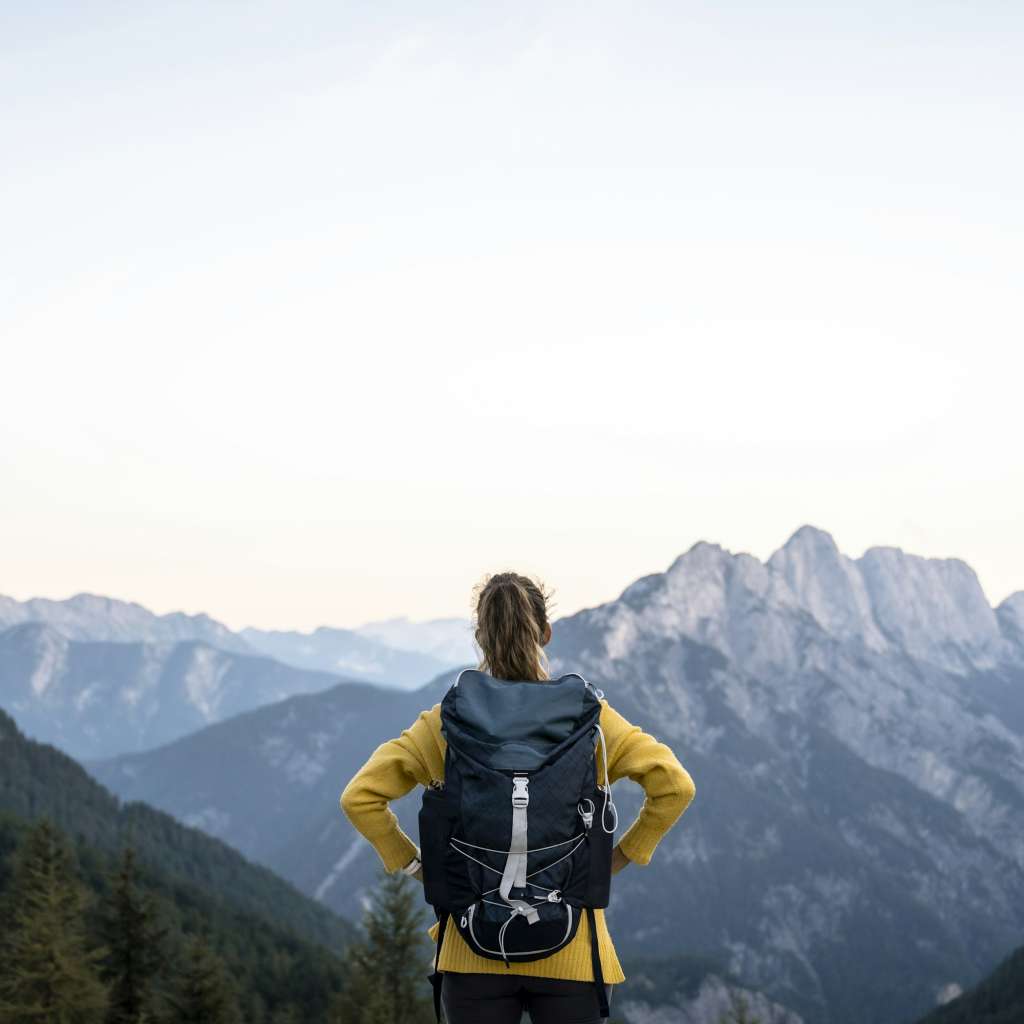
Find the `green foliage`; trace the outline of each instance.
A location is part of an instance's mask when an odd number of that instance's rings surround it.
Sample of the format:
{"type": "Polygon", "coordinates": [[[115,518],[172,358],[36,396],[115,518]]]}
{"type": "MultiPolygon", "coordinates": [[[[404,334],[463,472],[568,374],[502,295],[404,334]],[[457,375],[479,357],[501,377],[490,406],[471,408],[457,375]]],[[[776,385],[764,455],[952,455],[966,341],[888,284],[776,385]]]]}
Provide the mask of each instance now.
{"type": "Polygon", "coordinates": [[[345,961],[345,981],[343,991],[332,1005],[329,1024],[392,1024],[398,1020],[406,1024],[431,1024],[434,1020],[432,1001],[426,980],[430,963],[430,947],[425,934],[425,917],[420,904],[421,895],[404,874],[384,874],[363,919],[364,938],[350,946],[345,961]]]}
{"type": "MultiPolygon", "coordinates": [[[[45,815],[70,836],[99,854],[118,856],[124,845],[133,845],[140,865],[159,873],[170,884],[178,883],[213,895],[222,906],[269,919],[296,936],[340,953],[354,933],[350,924],[266,868],[252,863],[234,848],[143,803],[123,803],[85,771],[81,765],[54,746],[33,741],[22,735],[10,715],[0,708],[0,810],[22,820],[32,820],[45,815]]],[[[202,904],[210,904],[210,896],[203,897],[202,904]]]]}
{"type": "Polygon", "coordinates": [[[13,891],[5,909],[6,926],[0,956],[0,1020],[6,1024],[102,1024],[108,1001],[107,991],[98,975],[98,962],[108,951],[91,945],[84,931],[84,911],[91,897],[77,880],[74,856],[65,836],[45,817],[29,830],[14,859],[12,875],[13,891]]]}
{"type": "Polygon", "coordinates": [[[227,973],[222,959],[213,952],[205,935],[200,933],[191,938],[188,943],[176,993],[168,997],[172,1010],[167,1024],[242,1024],[237,990],[227,973]]]}
{"type": "Polygon", "coordinates": [[[168,929],[157,926],[155,901],[152,894],[140,891],[134,848],[129,846],[124,849],[118,870],[112,879],[106,914],[101,926],[104,942],[110,951],[104,963],[104,976],[110,987],[110,1005],[107,1016],[107,1024],[139,1024],[154,1017],[156,983],[165,959],[164,942],[168,929]]]}
{"type": "MultiPolygon", "coordinates": [[[[217,894],[163,873],[133,859],[134,885],[139,902],[148,905],[148,925],[136,924],[137,934],[161,935],[163,954],[160,975],[152,979],[153,1006],[136,1024],[165,1024],[163,1008],[176,988],[175,972],[187,959],[185,952],[189,937],[203,931],[239,988],[241,1010],[246,1024],[275,1024],[274,1015],[292,1006],[301,1021],[324,1021],[331,997],[341,989],[343,976],[342,959],[324,947],[306,941],[271,918],[239,910],[217,894]]],[[[116,879],[122,871],[114,857],[79,840],[76,849],[82,880],[94,898],[84,912],[86,932],[98,940],[110,935],[112,907],[116,902],[116,879]]],[[[9,908],[20,890],[11,872],[15,854],[29,832],[30,824],[10,815],[0,814],[0,898],[3,921],[12,918],[9,908]]],[[[105,960],[109,978],[117,957],[115,944],[106,943],[105,960]]],[[[145,963],[150,955],[143,951],[140,963],[145,963]]]]}

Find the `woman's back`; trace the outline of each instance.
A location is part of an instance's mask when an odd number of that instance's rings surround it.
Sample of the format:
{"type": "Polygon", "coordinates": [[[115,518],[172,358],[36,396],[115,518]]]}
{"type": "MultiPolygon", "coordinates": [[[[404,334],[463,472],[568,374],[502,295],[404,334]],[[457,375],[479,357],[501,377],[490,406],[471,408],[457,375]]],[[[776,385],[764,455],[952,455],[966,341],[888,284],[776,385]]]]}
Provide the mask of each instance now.
{"type": "MultiPolygon", "coordinates": [[[[419,717],[401,735],[381,745],[347,785],[340,804],[354,826],[374,845],[387,871],[397,871],[419,856],[419,848],[402,830],[387,804],[420,785],[443,784],[446,742],[441,730],[441,704],[420,713],[419,717]]],[[[608,777],[612,783],[627,776],[643,786],[646,797],[640,813],[618,841],[617,847],[630,863],[647,865],[659,841],[694,798],[695,788],[692,778],[667,746],[628,721],[604,700],[599,718],[608,754],[608,777]]],[[[506,964],[474,954],[455,928],[447,929],[438,965],[441,971],[533,975],[539,977],[592,980],[589,935],[585,918],[570,945],[544,960],[506,964]]],[[[595,912],[603,976],[608,984],[624,981],[623,972],[606,926],[602,909],[595,912]]],[[[597,750],[597,770],[601,779],[606,775],[601,750],[597,750]]]]}
{"type": "MultiPolygon", "coordinates": [[[[549,956],[521,962],[490,959],[473,951],[456,927],[445,927],[437,960],[450,1024],[479,1020],[519,1022],[519,1012],[513,1012],[517,998],[530,1008],[535,1024],[547,1021],[550,1007],[560,1007],[554,1019],[571,1006],[564,999],[592,1000],[596,966],[607,984],[622,982],[624,976],[601,909],[594,909],[592,918],[597,942],[592,947],[589,921],[583,916],[570,943],[549,956]]],[[[418,847],[402,830],[388,804],[419,785],[436,788],[445,785],[446,740],[442,730],[441,703],[421,713],[403,733],[379,746],[341,794],[341,807],[354,826],[373,844],[387,871],[406,870],[420,879],[418,847]]],[[[692,779],[670,748],[625,719],[602,698],[598,719],[606,751],[595,751],[597,777],[613,782],[627,777],[641,785],[646,797],[637,817],[622,834],[613,852],[613,873],[629,863],[648,864],[659,841],[692,801],[696,790],[692,779]]],[[[486,656],[480,667],[492,680],[511,687],[548,681],[541,649],[552,637],[542,594],[533,582],[512,573],[490,578],[479,595],[476,637],[486,656]],[[492,661],[505,670],[496,673],[492,661]]],[[[439,923],[430,930],[437,937],[439,923]]]]}

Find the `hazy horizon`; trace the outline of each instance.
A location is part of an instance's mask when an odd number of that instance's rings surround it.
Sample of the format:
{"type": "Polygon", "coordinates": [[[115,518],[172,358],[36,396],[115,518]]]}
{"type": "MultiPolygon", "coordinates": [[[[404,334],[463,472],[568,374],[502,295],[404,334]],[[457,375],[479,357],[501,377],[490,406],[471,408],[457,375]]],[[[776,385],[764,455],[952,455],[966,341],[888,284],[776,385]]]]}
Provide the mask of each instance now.
{"type": "MultiPolygon", "coordinates": [[[[370,619],[346,622],[324,620],[304,625],[284,626],[273,623],[232,622],[229,618],[215,613],[210,608],[197,606],[188,608],[174,607],[155,607],[147,603],[125,595],[108,594],[96,594],[96,596],[137,603],[158,614],[181,612],[192,615],[204,613],[223,623],[236,632],[249,628],[272,630],[286,630],[291,629],[301,632],[310,632],[322,626],[346,629],[356,629],[392,620],[419,623],[436,620],[455,618],[470,619],[470,611],[468,607],[461,615],[453,614],[412,616],[399,609],[390,614],[380,616],[370,619]]],[[[627,586],[647,573],[639,573],[634,577],[625,581],[612,593],[596,601],[567,610],[554,610],[553,621],[573,614],[587,607],[591,607],[616,599],[627,586]]],[[[7,596],[23,601],[33,598],[45,598],[53,600],[66,600],[79,594],[94,592],[77,590],[62,595],[30,594],[21,596],[0,591],[0,596],[7,596]]],[[[764,563],[771,553],[783,544],[779,543],[762,557],[755,555],[764,563]]],[[[855,558],[861,557],[863,551],[853,555],[838,545],[843,554],[855,558]]],[[[1001,600],[993,600],[986,591],[986,598],[993,607],[997,606],[1001,600]]],[[[1013,593],[1024,590],[1023,586],[1010,591],[1003,599],[1013,593]]],[[[740,550],[731,550],[725,545],[721,545],[734,554],[744,553],[740,550]]],[[[651,571],[660,572],[665,570],[670,566],[666,565],[651,571]]],[[[920,552],[906,551],[909,555],[916,555],[920,552]]],[[[958,556],[929,556],[954,558],[958,556]]],[[[984,582],[979,579],[984,591],[984,582]]],[[[675,557],[684,553],[682,549],[675,557]]],[[[696,543],[706,539],[701,537],[696,543]]],[[[712,540],[707,543],[718,543],[712,540]]]]}
{"type": "Polygon", "coordinates": [[[604,602],[702,539],[764,559],[806,521],[828,530],[848,556],[879,544],[971,564],[993,606],[1024,586],[1024,461],[1020,454],[1024,142],[1016,128],[1024,92],[1024,7],[870,2],[857,8],[679,3],[477,6],[195,3],[126,7],[103,1],[6,9],[0,16],[4,129],[0,187],[0,367],[0,593],[21,599],[86,591],[140,602],[156,611],[205,611],[232,627],[290,628],[468,615],[472,585],[486,572],[511,568],[538,575],[556,591],[556,616],[604,602]]]}

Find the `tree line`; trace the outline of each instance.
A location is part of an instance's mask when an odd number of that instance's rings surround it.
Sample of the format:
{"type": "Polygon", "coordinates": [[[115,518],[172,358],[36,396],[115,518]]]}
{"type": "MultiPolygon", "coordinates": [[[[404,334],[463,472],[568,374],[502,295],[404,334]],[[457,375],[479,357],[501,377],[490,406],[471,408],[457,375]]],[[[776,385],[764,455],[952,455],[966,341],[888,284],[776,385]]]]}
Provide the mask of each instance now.
{"type": "Polygon", "coordinates": [[[126,844],[97,891],[83,883],[77,854],[68,837],[45,816],[26,828],[0,876],[0,916],[5,923],[0,939],[0,1024],[305,1024],[313,1020],[329,1024],[426,1024],[434,1019],[426,979],[430,958],[424,916],[413,900],[412,883],[402,875],[384,877],[367,910],[362,937],[350,943],[334,960],[335,971],[305,972],[282,951],[281,982],[268,997],[255,1001],[240,985],[227,960],[245,955],[245,931],[230,939],[238,948],[226,949],[223,929],[215,931],[198,920],[188,934],[173,926],[165,903],[142,883],[134,847],[126,844]]]}
{"type": "MultiPolygon", "coordinates": [[[[25,829],[0,873],[0,916],[5,924],[0,939],[0,1024],[356,1024],[432,1024],[434,1017],[427,979],[433,948],[427,940],[420,892],[403,874],[382,874],[364,915],[361,935],[336,957],[334,973],[291,971],[283,953],[277,984],[257,1000],[244,990],[227,959],[244,955],[245,930],[232,940],[239,949],[225,950],[224,929],[212,929],[200,918],[189,933],[175,927],[159,894],[144,884],[133,845],[126,844],[98,887],[83,882],[76,852],[65,833],[44,816],[25,829]]],[[[758,1024],[742,1004],[719,1018],[719,1024],[758,1024]]]]}

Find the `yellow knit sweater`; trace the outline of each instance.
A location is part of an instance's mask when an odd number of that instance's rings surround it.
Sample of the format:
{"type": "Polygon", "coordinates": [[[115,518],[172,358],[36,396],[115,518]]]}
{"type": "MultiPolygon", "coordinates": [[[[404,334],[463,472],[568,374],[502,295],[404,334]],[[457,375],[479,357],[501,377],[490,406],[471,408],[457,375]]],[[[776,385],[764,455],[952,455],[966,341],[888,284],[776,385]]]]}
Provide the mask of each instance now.
{"type": "MultiPolygon", "coordinates": [[[[410,792],[417,784],[426,786],[433,780],[443,781],[446,744],[441,732],[440,703],[421,713],[415,722],[398,737],[381,744],[343,790],[339,804],[356,829],[371,842],[389,873],[402,868],[418,855],[418,848],[400,827],[387,803],[410,792]]],[[[658,842],[688,806],[695,795],[695,783],[669,747],[630,723],[603,700],[600,720],[608,751],[608,773],[612,782],[627,777],[643,786],[646,798],[637,817],[619,840],[619,847],[634,865],[647,865],[658,842]]],[[[585,915],[573,940],[561,950],[543,960],[506,964],[475,955],[454,926],[446,929],[438,967],[439,971],[517,974],[575,980],[593,981],[588,923],[585,915]]],[[[607,984],[626,980],[606,926],[603,909],[594,911],[603,976],[607,984]]],[[[604,767],[598,751],[598,777],[604,779],[604,767]]],[[[435,922],[429,933],[435,940],[438,926],[435,922]]]]}

